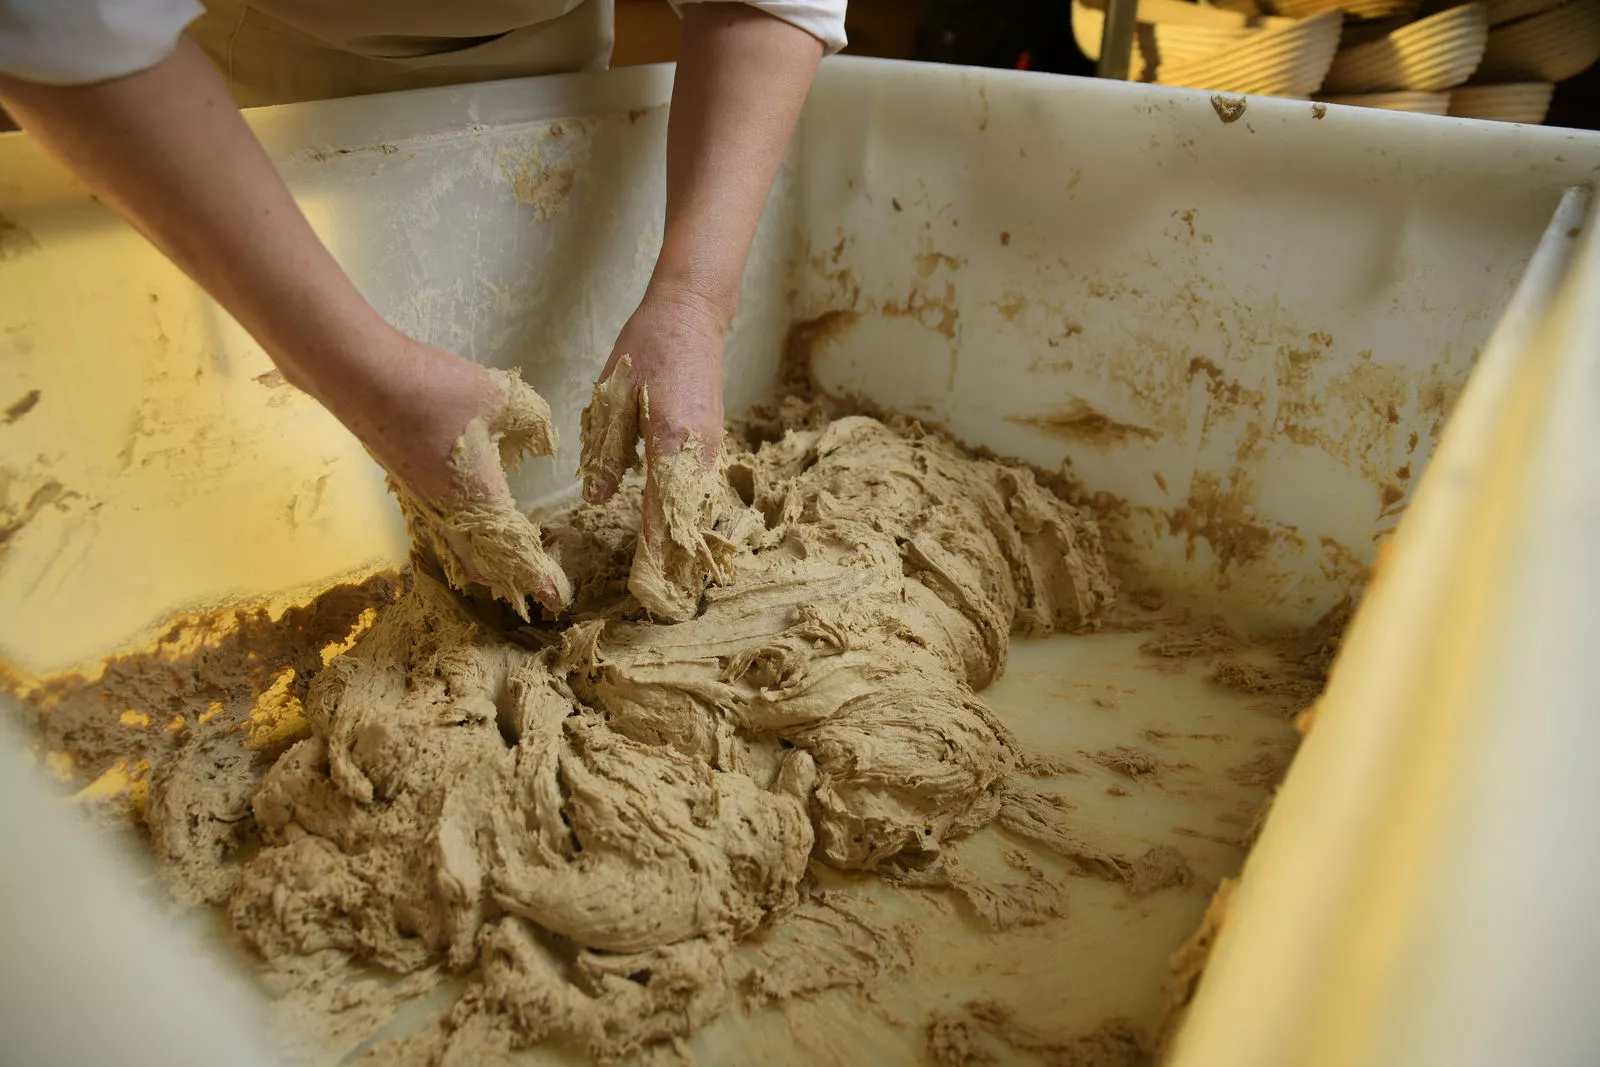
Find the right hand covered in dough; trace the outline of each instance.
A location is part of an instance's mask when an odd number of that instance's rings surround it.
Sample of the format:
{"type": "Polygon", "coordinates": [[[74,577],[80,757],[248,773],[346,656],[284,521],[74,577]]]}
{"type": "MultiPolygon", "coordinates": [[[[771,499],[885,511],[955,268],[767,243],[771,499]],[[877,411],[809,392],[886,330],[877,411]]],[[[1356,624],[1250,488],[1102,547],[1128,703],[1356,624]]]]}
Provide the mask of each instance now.
{"type": "Polygon", "coordinates": [[[661,246],[644,300],[621,333],[584,416],[582,469],[587,499],[598,503],[611,495],[623,473],[637,464],[637,439],[644,435],[647,469],[642,527],[629,581],[629,590],[653,616],[676,621],[694,617],[707,582],[729,581],[734,548],[711,529],[730,505],[720,449],[722,434],[721,368],[723,337],[737,309],[746,260],[761,216],[825,46],[819,38],[773,14],[743,3],[687,4],[667,131],[666,199],[661,246]]]}
{"type": "Polygon", "coordinates": [[[336,407],[336,412],[388,472],[417,550],[437,561],[450,583],[463,591],[472,583],[485,585],[527,620],[527,596],[556,611],[570,602],[571,585],[557,563],[543,551],[540,528],[517,509],[504,469],[515,466],[524,455],[548,455],[554,452],[555,436],[547,403],[514,374],[486,369],[450,353],[401,337],[381,379],[354,401],[336,407]]]}
{"type": "Polygon", "coordinates": [[[723,418],[721,377],[724,316],[719,310],[687,296],[652,289],[624,327],[597,382],[591,404],[583,411],[581,471],[586,501],[601,504],[612,496],[625,472],[639,465],[638,442],[644,440],[646,477],[641,528],[628,589],[654,616],[679,622],[694,616],[706,583],[726,581],[732,548],[711,530],[721,501],[723,418]]]}

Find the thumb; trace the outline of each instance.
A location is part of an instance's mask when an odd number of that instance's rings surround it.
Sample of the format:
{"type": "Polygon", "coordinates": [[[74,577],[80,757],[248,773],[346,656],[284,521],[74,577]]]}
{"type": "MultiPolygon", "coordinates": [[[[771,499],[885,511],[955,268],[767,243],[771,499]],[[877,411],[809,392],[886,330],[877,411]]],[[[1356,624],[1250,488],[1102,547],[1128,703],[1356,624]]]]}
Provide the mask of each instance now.
{"type": "Polygon", "coordinates": [[[581,451],[579,471],[584,483],[584,499],[591,503],[603,503],[613,495],[624,473],[640,465],[638,446],[641,421],[641,394],[630,357],[623,354],[609,374],[594,385],[591,401],[581,415],[581,451]]]}
{"type": "Polygon", "coordinates": [[[494,370],[490,373],[504,392],[505,402],[485,418],[490,441],[498,445],[500,462],[503,466],[515,469],[525,455],[536,457],[554,455],[559,440],[553,426],[549,404],[514,371],[494,370]]]}

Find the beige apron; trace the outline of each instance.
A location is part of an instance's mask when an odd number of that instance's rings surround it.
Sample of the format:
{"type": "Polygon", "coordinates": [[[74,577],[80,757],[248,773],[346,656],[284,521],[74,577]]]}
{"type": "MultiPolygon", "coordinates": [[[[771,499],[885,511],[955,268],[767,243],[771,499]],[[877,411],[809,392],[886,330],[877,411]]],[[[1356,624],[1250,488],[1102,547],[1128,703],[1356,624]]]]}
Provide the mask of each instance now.
{"type": "Polygon", "coordinates": [[[613,0],[229,0],[202,0],[208,11],[188,28],[215,62],[239,105],[243,107],[607,67],[613,40],[613,0]]]}

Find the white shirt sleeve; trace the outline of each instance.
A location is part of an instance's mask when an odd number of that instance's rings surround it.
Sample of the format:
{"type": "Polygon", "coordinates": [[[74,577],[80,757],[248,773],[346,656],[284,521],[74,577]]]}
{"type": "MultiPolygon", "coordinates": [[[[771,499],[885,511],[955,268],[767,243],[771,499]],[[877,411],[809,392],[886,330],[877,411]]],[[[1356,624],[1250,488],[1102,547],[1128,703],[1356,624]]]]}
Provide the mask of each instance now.
{"type": "Polygon", "coordinates": [[[52,84],[84,84],[106,80],[149,68],[169,56],[185,26],[204,11],[198,0],[0,0],[0,72],[26,80],[52,84]]]}
{"type": "MultiPolygon", "coordinates": [[[[756,8],[806,31],[823,43],[826,54],[834,54],[846,46],[845,19],[847,0],[740,0],[749,6],[756,8]]],[[[672,7],[680,13],[686,4],[700,2],[716,2],[716,0],[671,0],[672,7]]]]}
{"type": "MultiPolygon", "coordinates": [[[[204,12],[198,0],[0,0],[0,72],[27,80],[53,84],[83,84],[106,80],[149,68],[170,55],[184,26],[204,12]]],[[[845,47],[845,0],[742,0],[809,33],[822,42],[829,55],[845,47]]],[[[672,0],[673,7],[680,10],[684,4],[708,0],[672,0]]]]}

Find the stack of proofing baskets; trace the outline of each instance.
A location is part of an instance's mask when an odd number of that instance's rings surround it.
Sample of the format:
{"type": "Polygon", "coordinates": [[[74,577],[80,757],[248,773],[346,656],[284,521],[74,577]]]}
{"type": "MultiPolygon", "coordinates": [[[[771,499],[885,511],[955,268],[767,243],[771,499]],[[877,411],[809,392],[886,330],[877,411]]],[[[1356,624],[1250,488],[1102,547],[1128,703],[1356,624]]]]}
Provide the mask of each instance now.
{"type": "MultiPolygon", "coordinates": [[[[1600,59],[1600,0],[1485,0],[1446,7],[1434,0],[1258,0],[1227,0],[1216,6],[1184,0],[1139,0],[1132,73],[1134,80],[1226,92],[1289,97],[1431,114],[1528,123],[1543,122],[1556,83],[1579,74],[1600,59]]],[[[1098,57],[1104,22],[1103,0],[1073,0],[1073,29],[1080,48],[1092,58],[1098,57]]]]}

